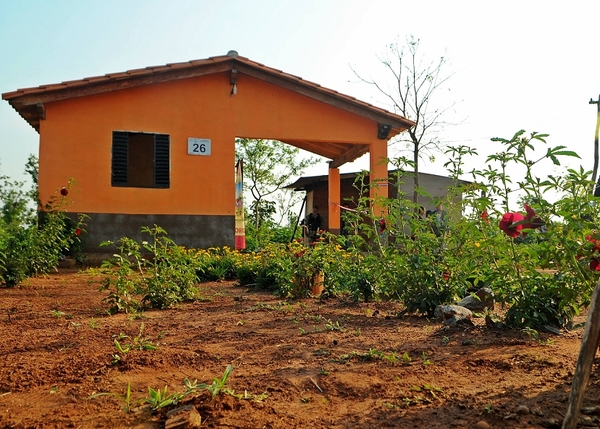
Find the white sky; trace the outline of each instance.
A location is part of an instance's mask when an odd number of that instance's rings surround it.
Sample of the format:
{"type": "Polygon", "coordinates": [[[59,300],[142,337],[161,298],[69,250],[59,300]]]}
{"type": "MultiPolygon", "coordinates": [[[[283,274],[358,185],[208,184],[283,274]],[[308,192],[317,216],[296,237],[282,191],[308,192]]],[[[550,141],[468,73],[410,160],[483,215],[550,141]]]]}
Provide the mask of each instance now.
{"type": "MultiPolygon", "coordinates": [[[[600,56],[597,47],[600,41],[600,2],[590,0],[565,3],[532,0],[508,1],[493,4],[483,1],[323,0],[0,0],[0,94],[23,88],[145,67],[222,55],[233,49],[248,58],[388,109],[372,87],[358,82],[350,67],[354,67],[364,75],[377,75],[383,69],[377,57],[384,52],[386,45],[413,35],[421,40],[421,52],[431,59],[444,55],[450,60],[445,71],[455,74],[449,82],[450,96],[457,102],[454,120],[463,119],[462,124],[446,128],[441,137],[455,145],[466,144],[476,147],[482,153],[490,153],[490,137],[510,137],[519,129],[549,133],[550,146],[564,145],[580,154],[582,161],[573,161],[572,167],[593,168],[593,144],[597,107],[587,103],[600,94],[600,56]]],[[[39,135],[4,101],[0,101],[0,173],[21,181],[28,154],[38,154],[39,135]]],[[[423,164],[422,171],[443,175],[439,162],[423,164]]],[[[322,163],[308,174],[327,174],[326,164],[322,163]]],[[[360,163],[341,168],[343,172],[367,167],[360,163]]]]}

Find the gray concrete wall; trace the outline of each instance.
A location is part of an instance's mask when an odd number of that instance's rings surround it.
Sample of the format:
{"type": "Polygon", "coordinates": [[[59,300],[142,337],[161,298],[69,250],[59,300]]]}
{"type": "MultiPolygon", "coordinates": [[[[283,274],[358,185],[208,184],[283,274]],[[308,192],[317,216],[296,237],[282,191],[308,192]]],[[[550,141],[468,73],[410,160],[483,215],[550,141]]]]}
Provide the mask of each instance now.
{"type": "Polygon", "coordinates": [[[150,239],[149,234],[142,234],[141,228],[145,226],[150,227],[157,225],[166,230],[167,236],[177,244],[190,248],[202,248],[226,246],[234,247],[234,216],[198,215],[148,215],[86,213],[89,218],[83,228],[86,232],[81,236],[84,253],[112,253],[115,248],[100,247],[101,242],[109,240],[115,242],[125,236],[139,242],[150,239]]]}

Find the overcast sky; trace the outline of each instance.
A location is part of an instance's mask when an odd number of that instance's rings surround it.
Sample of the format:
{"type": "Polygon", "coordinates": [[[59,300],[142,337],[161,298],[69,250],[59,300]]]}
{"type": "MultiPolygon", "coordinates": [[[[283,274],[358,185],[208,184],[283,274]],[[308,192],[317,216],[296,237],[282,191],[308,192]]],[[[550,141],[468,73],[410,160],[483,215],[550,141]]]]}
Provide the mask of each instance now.
{"type": "MultiPolygon", "coordinates": [[[[461,124],[445,128],[442,137],[447,143],[472,145],[482,153],[491,152],[491,136],[510,137],[519,129],[549,133],[550,146],[564,145],[579,153],[583,159],[571,165],[592,169],[593,144],[597,107],[589,104],[590,98],[598,99],[600,92],[600,2],[587,0],[564,3],[528,0],[493,3],[480,1],[319,0],[0,0],[0,94],[18,89],[145,67],[222,55],[233,49],[248,58],[388,109],[373,88],[357,81],[352,68],[367,76],[381,76],[382,68],[379,58],[389,44],[413,35],[421,40],[421,52],[432,60],[443,55],[449,60],[445,70],[453,75],[444,96],[456,102],[452,120],[461,124]]],[[[0,101],[0,172],[21,181],[27,156],[38,153],[39,135],[4,101],[0,101]]],[[[441,161],[424,163],[422,171],[441,174],[441,161]]],[[[327,174],[326,164],[322,163],[310,174],[327,174]]],[[[359,164],[342,167],[343,172],[356,169],[359,164]]]]}

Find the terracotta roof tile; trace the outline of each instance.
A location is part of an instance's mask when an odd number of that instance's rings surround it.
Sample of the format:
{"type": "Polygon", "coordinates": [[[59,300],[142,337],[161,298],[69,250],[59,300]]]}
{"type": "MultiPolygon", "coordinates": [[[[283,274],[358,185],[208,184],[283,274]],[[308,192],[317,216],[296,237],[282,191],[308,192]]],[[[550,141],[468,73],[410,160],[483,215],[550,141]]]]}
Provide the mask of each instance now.
{"type": "Polygon", "coordinates": [[[214,62],[211,57],[211,59],[205,60],[195,60],[189,61],[188,65],[189,64],[192,66],[196,66],[203,65],[214,62]]]}
{"type": "Polygon", "coordinates": [[[16,96],[20,94],[22,90],[16,90],[18,91],[13,91],[5,93],[3,95],[6,99],[11,98],[13,98],[13,96],[16,96]]]}
{"type": "Polygon", "coordinates": [[[105,75],[111,79],[119,79],[128,77],[130,75],[126,72],[120,72],[116,73],[112,73],[105,75]]]}
{"type": "Polygon", "coordinates": [[[88,77],[83,80],[89,83],[95,83],[99,82],[106,81],[110,80],[110,77],[106,76],[97,76],[93,77],[88,77]]]}
{"type": "Polygon", "coordinates": [[[354,97],[343,94],[302,78],[262,64],[241,56],[232,57],[226,55],[212,57],[205,59],[199,59],[186,62],[170,63],[165,65],[153,66],[121,72],[107,74],[103,76],[97,76],[76,80],[30,88],[25,88],[3,94],[2,99],[9,100],[25,95],[56,91],[69,88],[86,86],[104,82],[128,79],[134,79],[142,76],[204,66],[233,61],[261,70],[270,75],[278,76],[297,85],[310,88],[333,97],[387,116],[393,116],[409,123],[411,122],[394,113],[359,100],[354,97]]]}
{"type": "Polygon", "coordinates": [[[191,66],[189,62],[182,63],[180,62],[178,63],[171,63],[167,64],[167,67],[169,67],[173,69],[177,69],[191,66]]]}
{"type": "Polygon", "coordinates": [[[30,88],[27,88],[16,91],[16,93],[22,94],[26,94],[40,92],[40,87],[34,87],[30,88]]]}
{"type": "Polygon", "coordinates": [[[162,65],[164,66],[159,66],[147,67],[147,70],[149,70],[153,73],[157,73],[163,71],[168,71],[172,69],[172,68],[166,65],[162,65]]]}
{"type": "Polygon", "coordinates": [[[140,68],[142,69],[138,69],[128,70],[126,73],[130,76],[134,76],[141,75],[150,74],[149,70],[146,68],[140,68]]]}
{"type": "Polygon", "coordinates": [[[78,86],[87,85],[88,83],[88,81],[84,80],[75,80],[71,81],[66,81],[62,82],[62,84],[67,86],[68,87],[74,87],[78,86]]]}

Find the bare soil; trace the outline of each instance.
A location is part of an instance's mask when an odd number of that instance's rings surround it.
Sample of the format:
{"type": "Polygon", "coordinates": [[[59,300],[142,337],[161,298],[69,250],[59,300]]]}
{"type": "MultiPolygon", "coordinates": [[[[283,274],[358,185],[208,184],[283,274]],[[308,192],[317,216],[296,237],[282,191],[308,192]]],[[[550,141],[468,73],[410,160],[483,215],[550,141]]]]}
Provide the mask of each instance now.
{"type": "MultiPolygon", "coordinates": [[[[164,428],[167,411],[182,405],[194,405],[202,417],[202,428],[484,428],[483,420],[492,428],[539,428],[558,427],[566,410],[568,396],[582,336],[582,328],[558,336],[541,334],[537,340],[522,332],[488,328],[482,319],[475,319],[476,328],[446,328],[439,322],[420,317],[396,317],[401,307],[393,302],[354,302],[348,297],[283,302],[268,292],[249,291],[231,282],[201,284],[203,300],[162,311],[145,311],[140,318],[125,314],[107,315],[106,292],[98,292],[98,277],[71,269],[44,277],[31,279],[18,288],[0,290],[0,428],[164,428]],[[168,388],[168,393],[184,391],[184,378],[208,383],[223,374],[228,364],[234,365],[227,386],[248,399],[220,393],[213,401],[207,392],[188,396],[177,405],[154,411],[145,405],[125,413],[122,402],[111,396],[88,399],[97,392],[124,394],[130,382],[133,400],[148,397],[148,388],[168,388]],[[155,350],[132,350],[114,364],[115,339],[132,342],[136,336],[159,347],[155,350]]],[[[584,405],[590,407],[598,405],[600,374],[595,364],[584,405]]],[[[597,417],[587,415],[586,425],[597,425],[597,417]]]]}

